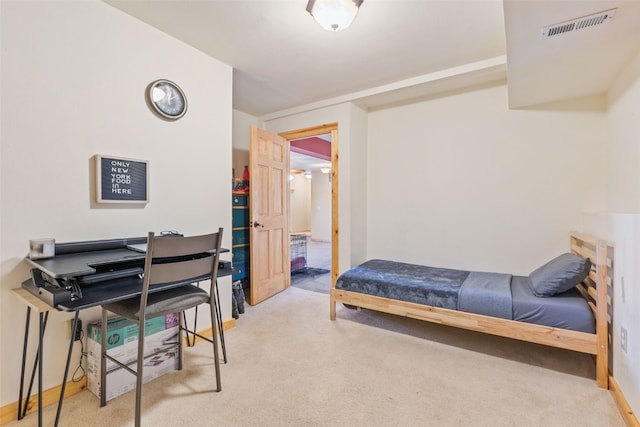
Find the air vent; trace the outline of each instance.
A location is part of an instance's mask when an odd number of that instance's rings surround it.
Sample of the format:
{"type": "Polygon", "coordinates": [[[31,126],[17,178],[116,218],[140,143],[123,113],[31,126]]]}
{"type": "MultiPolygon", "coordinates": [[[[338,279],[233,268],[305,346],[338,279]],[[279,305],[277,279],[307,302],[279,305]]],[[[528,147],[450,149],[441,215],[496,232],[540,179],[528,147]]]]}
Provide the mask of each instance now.
{"type": "Polygon", "coordinates": [[[547,38],[570,32],[572,32],[603,24],[611,20],[615,14],[616,9],[611,9],[609,10],[586,16],[544,27],[541,35],[543,38],[547,38]]]}

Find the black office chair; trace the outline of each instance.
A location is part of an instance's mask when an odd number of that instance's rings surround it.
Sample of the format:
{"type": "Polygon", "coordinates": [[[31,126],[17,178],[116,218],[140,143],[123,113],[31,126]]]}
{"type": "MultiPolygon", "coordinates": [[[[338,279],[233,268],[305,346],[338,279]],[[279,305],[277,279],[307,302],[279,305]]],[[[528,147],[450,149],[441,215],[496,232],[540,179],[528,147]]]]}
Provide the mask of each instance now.
{"type": "Polygon", "coordinates": [[[136,376],[136,392],[135,425],[140,427],[142,386],[143,382],[145,320],[173,313],[179,313],[180,324],[176,345],[178,349],[178,370],[182,370],[182,331],[185,330],[213,344],[216,384],[216,391],[221,391],[219,360],[217,339],[216,304],[216,281],[223,228],[219,228],[218,233],[189,237],[174,237],[156,236],[150,231],[148,239],[141,296],[102,305],[101,344],[101,379],[100,388],[101,406],[106,406],[107,358],[136,376]],[[126,365],[126,361],[119,361],[107,354],[107,312],[124,317],[138,324],[138,348],[136,370],[126,365]],[[188,330],[184,322],[183,312],[204,303],[210,304],[212,339],[188,330]],[[193,284],[211,277],[211,286],[209,292],[193,284]]]}

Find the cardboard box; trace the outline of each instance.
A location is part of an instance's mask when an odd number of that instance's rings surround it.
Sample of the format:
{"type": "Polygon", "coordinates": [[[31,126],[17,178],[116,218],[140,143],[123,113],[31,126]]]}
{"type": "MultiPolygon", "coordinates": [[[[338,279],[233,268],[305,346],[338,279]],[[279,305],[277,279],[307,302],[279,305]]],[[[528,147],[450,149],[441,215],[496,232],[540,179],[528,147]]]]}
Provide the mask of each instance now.
{"type": "MultiPolygon", "coordinates": [[[[178,368],[178,348],[169,344],[177,341],[179,322],[177,313],[165,316],[147,320],[145,327],[145,362],[143,372],[143,382],[145,383],[178,368]]],[[[137,337],[138,331],[138,325],[122,318],[108,319],[107,353],[121,361],[126,361],[131,369],[136,369],[138,345],[137,337]]],[[[100,322],[88,324],[87,355],[87,371],[88,389],[100,398],[100,381],[101,365],[100,361],[101,343],[101,327],[100,322]]],[[[136,377],[125,369],[107,359],[107,401],[135,388],[136,377]]]]}

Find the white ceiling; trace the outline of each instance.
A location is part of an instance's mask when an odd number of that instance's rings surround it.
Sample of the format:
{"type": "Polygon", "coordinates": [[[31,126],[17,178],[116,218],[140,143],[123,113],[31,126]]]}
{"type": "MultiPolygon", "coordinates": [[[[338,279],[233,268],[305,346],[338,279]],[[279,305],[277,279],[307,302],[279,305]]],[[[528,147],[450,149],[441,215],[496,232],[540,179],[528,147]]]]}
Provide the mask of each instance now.
{"type": "Polygon", "coordinates": [[[603,94],[621,69],[640,49],[640,1],[532,0],[365,0],[353,25],[344,31],[333,33],[322,30],[305,10],[307,0],[104,0],[109,4],[175,37],[234,68],[233,108],[258,117],[266,118],[315,106],[351,101],[369,110],[461,90],[473,86],[494,84],[508,79],[510,106],[518,108],[603,94]],[[615,17],[607,24],[543,40],[539,35],[543,26],[613,8],[618,7],[615,17]]]}
{"type": "Polygon", "coordinates": [[[331,167],[331,162],[321,159],[298,153],[291,151],[290,154],[290,165],[291,169],[297,169],[305,171],[311,171],[311,172],[319,170],[324,167],[331,167]]]}

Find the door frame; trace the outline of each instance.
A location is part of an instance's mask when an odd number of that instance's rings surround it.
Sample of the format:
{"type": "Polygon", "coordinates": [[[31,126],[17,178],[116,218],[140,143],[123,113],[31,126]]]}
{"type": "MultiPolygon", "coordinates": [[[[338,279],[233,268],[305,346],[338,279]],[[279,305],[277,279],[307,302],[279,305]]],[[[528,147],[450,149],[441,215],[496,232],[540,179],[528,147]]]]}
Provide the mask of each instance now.
{"type": "Polygon", "coordinates": [[[339,165],[338,150],[338,122],[311,127],[278,133],[278,135],[289,141],[302,138],[327,134],[331,134],[331,282],[333,288],[338,277],[339,267],[339,190],[338,169],[339,165]]]}

